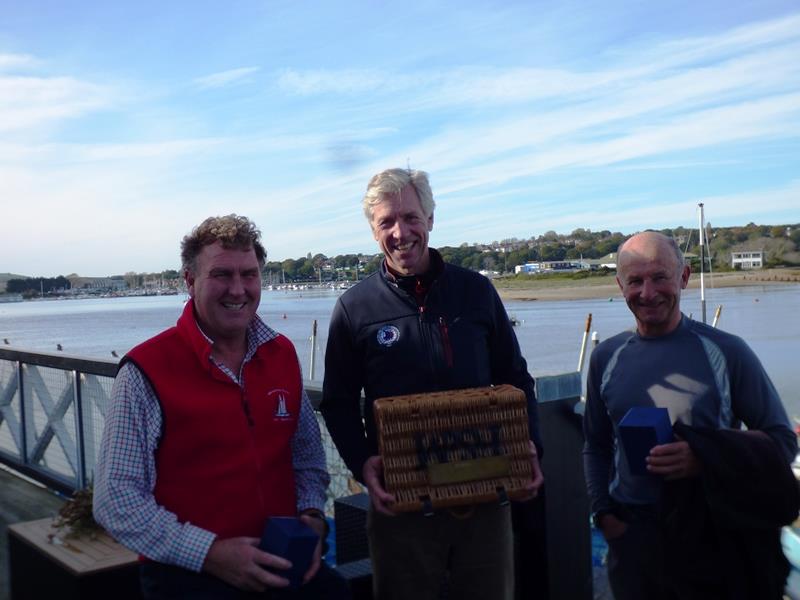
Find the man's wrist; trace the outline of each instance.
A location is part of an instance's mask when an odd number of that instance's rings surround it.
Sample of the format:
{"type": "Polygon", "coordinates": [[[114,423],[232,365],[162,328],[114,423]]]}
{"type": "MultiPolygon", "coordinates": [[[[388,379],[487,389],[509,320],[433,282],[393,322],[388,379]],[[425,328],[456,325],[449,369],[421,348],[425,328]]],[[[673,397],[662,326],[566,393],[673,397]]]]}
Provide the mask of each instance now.
{"type": "Polygon", "coordinates": [[[315,508],[309,508],[301,511],[299,516],[306,516],[314,519],[320,521],[323,525],[324,529],[323,538],[327,537],[330,530],[330,527],[324,512],[319,509],[315,508]]]}
{"type": "Polygon", "coordinates": [[[603,509],[596,510],[592,515],[592,523],[596,529],[602,529],[602,522],[604,518],[609,515],[619,518],[616,512],[613,508],[607,508],[603,509]]]}

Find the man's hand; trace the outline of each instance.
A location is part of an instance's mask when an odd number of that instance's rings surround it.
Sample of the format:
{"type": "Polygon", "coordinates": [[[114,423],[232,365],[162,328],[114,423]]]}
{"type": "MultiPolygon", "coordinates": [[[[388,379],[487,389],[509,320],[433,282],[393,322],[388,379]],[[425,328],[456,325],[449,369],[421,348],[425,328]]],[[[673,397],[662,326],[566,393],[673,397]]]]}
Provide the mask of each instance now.
{"type": "Polygon", "coordinates": [[[289,583],[288,579],[266,570],[264,566],[278,569],[289,569],[292,563],[282,558],[262,551],[257,548],[259,538],[241,537],[236,538],[216,539],[212,544],[205,559],[203,570],[225,581],[240,590],[256,592],[261,592],[270,587],[279,588],[287,587],[289,583]]]}
{"type": "Polygon", "coordinates": [[[395,516],[395,514],[391,509],[391,505],[396,502],[395,497],[387,492],[383,486],[383,466],[381,457],[376,455],[368,458],[364,465],[362,474],[364,483],[366,484],[373,507],[379,512],[388,516],[395,516]]]}
{"type": "Polygon", "coordinates": [[[531,466],[532,477],[530,482],[524,487],[524,494],[517,499],[520,501],[527,501],[537,497],[539,490],[544,482],[544,477],[540,465],[536,448],[533,442],[529,440],[529,455],[531,466]]]}
{"type": "Polygon", "coordinates": [[[607,513],[601,517],[598,526],[607,542],[623,536],[627,529],[628,525],[613,514],[607,513]]]}
{"type": "Polygon", "coordinates": [[[306,572],[303,578],[303,584],[307,583],[315,576],[319,569],[321,564],[321,560],[322,548],[326,531],[325,522],[318,518],[301,514],[299,518],[304,523],[312,529],[318,534],[319,538],[317,545],[315,549],[310,567],[306,572]]]}
{"type": "Polygon", "coordinates": [[[662,476],[668,480],[693,477],[698,476],[702,470],[702,465],[695,455],[686,441],[680,440],[672,443],[659,445],[652,448],[646,460],[648,472],[662,476]]]}

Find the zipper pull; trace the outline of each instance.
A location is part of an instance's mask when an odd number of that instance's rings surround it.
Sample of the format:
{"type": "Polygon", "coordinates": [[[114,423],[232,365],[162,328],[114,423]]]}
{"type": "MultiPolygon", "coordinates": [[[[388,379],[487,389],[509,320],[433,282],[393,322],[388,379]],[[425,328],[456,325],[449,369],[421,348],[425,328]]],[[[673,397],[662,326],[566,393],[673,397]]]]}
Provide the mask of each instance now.
{"type": "Polygon", "coordinates": [[[450,342],[447,324],[444,317],[439,316],[439,326],[441,334],[444,353],[447,366],[453,368],[453,356],[452,347],[450,342]]]}

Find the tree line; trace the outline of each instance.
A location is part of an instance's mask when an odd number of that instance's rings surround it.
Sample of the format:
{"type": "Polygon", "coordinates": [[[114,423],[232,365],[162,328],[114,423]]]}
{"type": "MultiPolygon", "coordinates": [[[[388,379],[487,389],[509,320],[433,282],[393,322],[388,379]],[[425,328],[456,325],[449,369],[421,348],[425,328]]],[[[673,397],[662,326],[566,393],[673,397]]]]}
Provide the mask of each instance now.
{"type": "MultiPolygon", "coordinates": [[[[510,238],[485,244],[476,243],[437,247],[445,261],[469,269],[513,273],[516,266],[534,261],[563,261],[600,258],[616,251],[620,244],[632,235],[604,230],[594,232],[589,229],[579,228],[568,234],[559,234],[554,231],[526,239],[510,238]]],[[[744,226],[714,228],[708,223],[706,231],[706,253],[711,259],[712,268],[719,270],[730,269],[730,252],[735,249],[764,250],[766,267],[800,265],[800,224],[780,225],[758,225],[750,223],[744,226]]],[[[346,254],[329,257],[321,253],[313,254],[309,253],[304,257],[266,262],[263,271],[265,283],[279,284],[284,282],[353,280],[362,278],[378,269],[382,258],[381,254],[346,254]]],[[[8,279],[6,292],[31,295],[69,288],[69,281],[63,275],[55,278],[8,279]]],[[[139,273],[129,272],[111,277],[125,280],[130,288],[138,288],[156,284],[174,287],[180,284],[181,273],[173,268],[155,273],[139,273]]],[[[684,252],[699,254],[698,229],[678,227],[673,229],[665,228],[661,232],[676,239],[684,252]]]]}
{"type": "MultiPolygon", "coordinates": [[[[484,270],[502,273],[513,273],[516,266],[535,261],[576,261],[582,259],[597,259],[617,251],[619,245],[633,235],[603,230],[594,232],[589,229],[579,228],[568,234],[559,234],[554,231],[526,239],[510,238],[485,244],[462,244],[458,246],[437,246],[446,262],[474,270],[484,270]]],[[[730,269],[730,252],[735,249],[765,250],[766,267],[800,265],[800,224],[784,225],[749,225],[714,229],[709,223],[706,228],[706,253],[710,258],[712,268],[718,270],[730,269]]],[[[265,265],[265,273],[275,284],[284,281],[352,279],[370,274],[379,267],[382,255],[345,254],[330,258],[322,254],[309,254],[305,257],[270,262],[265,265]]],[[[676,227],[659,230],[664,234],[676,239],[684,252],[699,255],[699,237],[697,228],[676,227]]]]}
{"type": "Polygon", "coordinates": [[[32,297],[58,291],[62,291],[69,288],[70,284],[68,279],[62,276],[51,278],[46,278],[42,277],[36,278],[17,278],[9,279],[6,283],[6,292],[13,294],[20,294],[24,297],[32,297]]]}

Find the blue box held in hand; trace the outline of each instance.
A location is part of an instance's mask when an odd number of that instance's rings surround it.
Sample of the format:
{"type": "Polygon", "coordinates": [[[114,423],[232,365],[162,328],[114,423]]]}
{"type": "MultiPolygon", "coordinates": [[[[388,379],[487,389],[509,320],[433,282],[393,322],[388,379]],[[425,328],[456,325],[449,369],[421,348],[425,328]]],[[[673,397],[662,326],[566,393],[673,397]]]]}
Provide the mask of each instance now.
{"type": "Polygon", "coordinates": [[[646,458],[653,446],[672,442],[674,439],[668,409],[656,407],[631,407],[618,425],[619,434],[631,473],[638,475],[647,475],[646,458]]]}
{"type": "Polygon", "coordinates": [[[292,589],[300,588],[303,578],[311,565],[314,551],[319,540],[318,534],[298,518],[292,517],[271,517],[266,522],[259,546],[261,550],[286,559],[293,563],[289,570],[275,569],[271,570],[277,574],[288,579],[292,589]]]}

